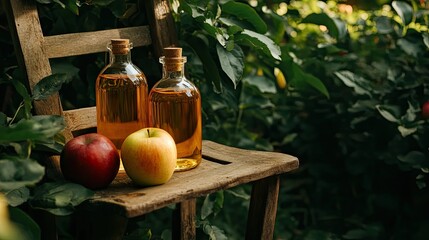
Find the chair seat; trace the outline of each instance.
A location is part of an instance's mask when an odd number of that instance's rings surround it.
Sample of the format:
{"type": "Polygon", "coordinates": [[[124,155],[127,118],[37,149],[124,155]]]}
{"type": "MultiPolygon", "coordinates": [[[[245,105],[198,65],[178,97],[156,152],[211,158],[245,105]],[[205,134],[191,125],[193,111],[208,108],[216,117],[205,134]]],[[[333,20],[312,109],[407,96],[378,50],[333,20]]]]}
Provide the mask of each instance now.
{"type": "Polygon", "coordinates": [[[219,190],[230,188],[238,185],[251,182],[275,175],[281,174],[298,168],[299,163],[297,158],[286,154],[271,152],[254,151],[225,146],[211,141],[203,140],[203,159],[201,163],[197,168],[187,171],[174,173],[170,181],[162,185],[150,187],[139,187],[133,184],[124,171],[120,171],[113,183],[105,190],[97,191],[95,196],[86,203],[92,210],[114,209],[117,214],[122,215],[129,218],[139,216],[161,208],[171,204],[209,194],[219,190]]]}

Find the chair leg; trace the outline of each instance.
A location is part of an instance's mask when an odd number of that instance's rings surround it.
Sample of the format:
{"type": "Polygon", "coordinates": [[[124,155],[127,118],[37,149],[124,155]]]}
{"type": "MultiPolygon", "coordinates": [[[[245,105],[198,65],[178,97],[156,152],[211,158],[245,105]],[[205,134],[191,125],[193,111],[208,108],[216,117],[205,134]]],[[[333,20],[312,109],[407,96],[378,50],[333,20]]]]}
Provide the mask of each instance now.
{"type": "Polygon", "coordinates": [[[196,225],[195,221],[196,211],[196,199],[192,199],[176,204],[176,208],[173,213],[173,235],[172,239],[177,240],[191,240],[196,239],[196,225]]]}
{"type": "Polygon", "coordinates": [[[246,240],[263,240],[272,239],[274,231],[277,208],[279,189],[280,181],[279,176],[272,176],[256,181],[253,184],[251,197],[248,216],[246,235],[246,240]]]}
{"type": "Polygon", "coordinates": [[[125,233],[128,221],[127,217],[112,214],[106,211],[104,212],[78,211],[76,218],[76,239],[83,240],[122,240],[125,233]]]}

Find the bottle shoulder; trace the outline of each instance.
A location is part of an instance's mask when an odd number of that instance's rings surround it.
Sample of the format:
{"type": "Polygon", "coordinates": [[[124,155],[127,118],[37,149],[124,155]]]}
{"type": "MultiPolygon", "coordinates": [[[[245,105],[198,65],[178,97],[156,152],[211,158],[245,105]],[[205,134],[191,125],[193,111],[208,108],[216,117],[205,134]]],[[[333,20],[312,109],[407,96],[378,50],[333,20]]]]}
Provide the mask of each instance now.
{"type": "Polygon", "coordinates": [[[179,77],[181,78],[164,78],[159,80],[153,87],[155,90],[156,88],[163,89],[168,89],[176,91],[190,90],[194,90],[198,91],[198,88],[191,81],[184,77],[179,77]]]}
{"type": "Polygon", "coordinates": [[[133,64],[132,63],[129,63],[125,64],[110,64],[101,70],[97,78],[97,82],[100,81],[114,80],[121,79],[125,81],[130,81],[134,83],[134,85],[138,85],[145,84],[147,85],[147,82],[146,77],[143,71],[133,64]]]}

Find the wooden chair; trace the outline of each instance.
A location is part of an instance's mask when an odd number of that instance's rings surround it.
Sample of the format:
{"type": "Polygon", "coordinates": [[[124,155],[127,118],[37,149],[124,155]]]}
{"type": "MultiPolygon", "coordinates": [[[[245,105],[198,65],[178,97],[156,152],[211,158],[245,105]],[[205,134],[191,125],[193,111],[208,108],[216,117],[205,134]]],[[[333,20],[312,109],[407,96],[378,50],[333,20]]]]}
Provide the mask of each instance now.
{"type": "MultiPolygon", "coordinates": [[[[76,233],[78,239],[121,239],[125,232],[128,219],[143,215],[171,204],[176,204],[173,219],[173,239],[195,239],[196,198],[213,192],[247,183],[253,184],[247,223],[246,239],[271,239],[273,235],[279,189],[279,175],[298,168],[299,162],[297,158],[286,154],[238,149],[209,141],[203,141],[203,161],[197,168],[189,171],[175,173],[169,182],[161,186],[142,188],[136,188],[122,170],[108,189],[97,191],[93,198],[81,205],[78,211],[79,223],[76,233]]],[[[108,42],[114,38],[129,38],[137,46],[152,46],[155,57],[160,57],[163,47],[177,44],[173,21],[168,0],[143,1],[149,17],[149,26],[143,26],[109,30],[48,36],[43,35],[37,10],[34,0],[2,0],[6,10],[10,27],[14,38],[16,54],[21,65],[25,69],[30,89],[43,78],[51,74],[49,59],[104,51],[108,42]]],[[[64,115],[67,127],[64,133],[67,141],[73,137],[73,132],[96,127],[95,107],[63,111],[58,93],[48,99],[34,102],[35,114],[64,115]]],[[[57,155],[49,160],[50,165],[59,172],[59,159],[57,155]]],[[[45,234],[44,239],[56,239],[56,235],[45,234]]]]}

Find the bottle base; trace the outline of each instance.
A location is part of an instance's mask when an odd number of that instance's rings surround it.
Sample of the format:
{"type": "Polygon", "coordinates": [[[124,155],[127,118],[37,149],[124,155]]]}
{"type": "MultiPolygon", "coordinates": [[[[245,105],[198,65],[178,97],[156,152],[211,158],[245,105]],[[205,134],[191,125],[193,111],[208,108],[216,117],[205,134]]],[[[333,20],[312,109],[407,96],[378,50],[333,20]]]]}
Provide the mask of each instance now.
{"type": "Polygon", "coordinates": [[[200,162],[195,159],[187,158],[179,158],[178,157],[176,166],[175,171],[176,172],[186,171],[194,168],[198,166],[200,162]]]}

